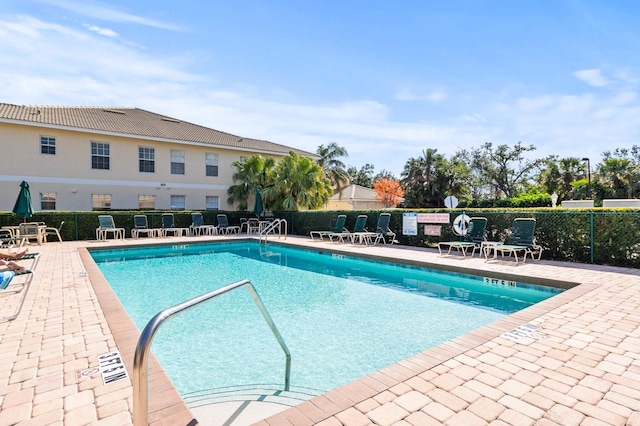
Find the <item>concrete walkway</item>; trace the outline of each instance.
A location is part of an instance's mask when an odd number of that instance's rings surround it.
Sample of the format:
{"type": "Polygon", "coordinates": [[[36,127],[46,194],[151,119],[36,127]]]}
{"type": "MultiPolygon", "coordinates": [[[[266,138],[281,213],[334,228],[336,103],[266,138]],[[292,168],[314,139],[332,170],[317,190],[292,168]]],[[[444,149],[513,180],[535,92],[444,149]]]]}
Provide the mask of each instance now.
{"type": "MultiPolygon", "coordinates": [[[[366,247],[315,241],[290,236],[284,243],[365,256],[385,258],[449,270],[475,272],[485,276],[567,286],[579,284],[560,295],[298,405],[257,421],[258,426],[293,425],[488,425],[640,425],[640,270],[541,261],[517,265],[509,260],[464,259],[460,256],[441,257],[433,250],[399,247],[366,247]]],[[[31,246],[31,251],[41,253],[35,277],[21,314],[16,320],[0,324],[0,425],[132,425],[132,387],[130,378],[104,384],[101,375],[91,375],[100,355],[119,350],[130,376],[133,372],[132,358],[139,334],[92,261],[85,248],[127,246],[149,243],[130,240],[103,243],[91,242],[49,243],[43,246],[31,246]]],[[[195,425],[195,416],[186,406],[154,359],[149,366],[149,420],[152,425],[195,425]]],[[[160,243],[182,243],[218,240],[223,237],[174,238],[155,240],[160,243]]],[[[0,309],[3,316],[16,305],[17,296],[0,296],[0,309]]],[[[215,423],[199,417],[201,424],[223,424],[229,421],[216,418],[215,423]]],[[[207,417],[208,408],[197,415],[207,417]]]]}

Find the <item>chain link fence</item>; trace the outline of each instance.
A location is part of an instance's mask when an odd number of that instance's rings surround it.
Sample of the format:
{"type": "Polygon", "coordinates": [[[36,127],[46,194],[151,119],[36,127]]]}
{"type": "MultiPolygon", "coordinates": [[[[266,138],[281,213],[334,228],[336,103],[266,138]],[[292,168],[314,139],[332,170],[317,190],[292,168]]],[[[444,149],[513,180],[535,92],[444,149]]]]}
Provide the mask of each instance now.
{"type": "MultiPolygon", "coordinates": [[[[430,210],[388,210],[392,217],[390,227],[396,234],[400,244],[421,247],[436,247],[439,241],[451,241],[461,238],[453,232],[451,225],[455,217],[463,213],[469,216],[486,217],[488,221],[486,239],[490,241],[505,241],[508,237],[514,219],[523,217],[536,218],[536,243],[543,247],[542,259],[640,268],[640,210],[577,210],[544,208],[546,209],[463,209],[448,210],[444,209],[430,210]],[[418,223],[418,236],[403,235],[403,213],[447,213],[450,219],[448,224],[439,224],[441,236],[424,235],[425,224],[418,223]]],[[[332,230],[339,214],[347,214],[346,229],[352,229],[358,215],[364,214],[368,216],[367,229],[375,230],[380,211],[308,211],[304,212],[274,212],[274,216],[288,220],[289,234],[308,236],[311,230],[332,230]]],[[[42,221],[56,228],[62,221],[66,221],[61,231],[64,240],[89,240],[95,238],[95,229],[98,225],[97,215],[105,212],[37,212],[30,221],[42,221]]],[[[203,211],[205,223],[216,224],[216,213],[227,213],[230,224],[239,224],[241,218],[252,217],[252,212],[225,211],[203,211]]],[[[128,235],[133,223],[133,216],[141,211],[113,211],[106,214],[112,214],[118,227],[125,227],[128,235]]],[[[191,224],[190,211],[172,211],[175,216],[176,226],[187,227],[191,224]]],[[[141,212],[148,215],[150,227],[160,227],[162,210],[141,212]]],[[[0,225],[15,225],[23,220],[10,213],[0,214],[0,225]]]]}
{"type": "MultiPolygon", "coordinates": [[[[542,259],[619,266],[640,268],[640,211],[626,211],[538,209],[525,210],[469,209],[463,212],[470,216],[486,217],[488,221],[486,239],[490,241],[504,241],[508,239],[514,218],[536,218],[535,240],[543,249],[542,259]]],[[[417,236],[402,235],[403,215],[406,211],[393,210],[390,227],[397,234],[400,244],[423,247],[436,247],[439,241],[450,241],[460,239],[453,231],[451,225],[455,217],[463,213],[462,210],[447,210],[411,211],[421,213],[448,213],[450,217],[449,224],[441,224],[441,236],[424,235],[424,224],[419,223],[417,236]]],[[[308,235],[309,230],[331,229],[338,214],[347,214],[347,227],[349,230],[358,214],[366,214],[370,217],[367,224],[369,229],[374,229],[379,212],[350,212],[298,212],[285,214],[295,234],[308,235]]]]}

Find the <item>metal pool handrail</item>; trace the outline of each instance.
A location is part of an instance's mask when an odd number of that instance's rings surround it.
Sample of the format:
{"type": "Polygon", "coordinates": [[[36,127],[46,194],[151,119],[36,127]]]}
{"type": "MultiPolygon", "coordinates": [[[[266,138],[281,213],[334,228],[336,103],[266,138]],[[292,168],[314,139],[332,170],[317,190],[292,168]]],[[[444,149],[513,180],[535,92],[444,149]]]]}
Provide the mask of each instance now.
{"type": "Polygon", "coordinates": [[[148,387],[147,368],[149,351],[154,335],[165,320],[200,303],[216,297],[245,285],[284,352],[286,357],[285,378],[285,392],[290,390],[290,378],[291,356],[286,344],[266,309],[260,297],[251,282],[245,279],[199,296],[159,312],[151,319],[142,332],[136,347],[134,356],[133,377],[133,426],[148,426],[148,387]]]}
{"type": "Polygon", "coordinates": [[[259,241],[262,242],[262,236],[267,243],[267,238],[269,234],[273,234],[277,233],[279,239],[282,234],[286,240],[287,236],[287,221],[284,219],[276,218],[271,222],[267,224],[261,224],[259,231],[259,241]]]}

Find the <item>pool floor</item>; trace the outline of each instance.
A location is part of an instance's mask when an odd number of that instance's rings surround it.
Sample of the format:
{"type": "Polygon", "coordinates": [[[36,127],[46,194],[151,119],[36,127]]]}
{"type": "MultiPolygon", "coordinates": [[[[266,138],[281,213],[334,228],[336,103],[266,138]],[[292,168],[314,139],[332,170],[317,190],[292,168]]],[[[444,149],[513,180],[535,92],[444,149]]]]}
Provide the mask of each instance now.
{"type": "MultiPolygon", "coordinates": [[[[496,286],[476,277],[441,273],[349,258],[273,246],[268,251],[268,261],[263,260],[265,252],[257,243],[256,244],[191,245],[192,254],[185,254],[184,249],[164,253],[154,250],[129,252],[93,252],[103,273],[140,330],[159,311],[227,284],[244,279],[251,279],[292,354],[291,386],[308,398],[352,381],[374,371],[496,320],[554,294],[521,284],[496,286]],[[166,282],[177,270],[183,285],[166,282]]],[[[227,387],[253,385],[284,389],[283,353],[247,292],[242,289],[193,308],[168,322],[156,333],[152,348],[181,394],[190,402],[196,394],[212,395],[227,387]]]]}

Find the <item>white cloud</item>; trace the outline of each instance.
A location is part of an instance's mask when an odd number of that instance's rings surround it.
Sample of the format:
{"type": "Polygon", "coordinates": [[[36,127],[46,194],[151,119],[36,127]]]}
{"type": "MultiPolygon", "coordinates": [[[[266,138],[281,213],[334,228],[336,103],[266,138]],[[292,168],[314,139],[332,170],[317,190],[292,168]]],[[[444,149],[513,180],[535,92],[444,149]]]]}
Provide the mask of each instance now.
{"type": "Polygon", "coordinates": [[[426,101],[434,103],[442,102],[448,98],[448,94],[445,90],[441,88],[437,88],[427,93],[422,93],[418,94],[408,89],[402,89],[397,92],[394,97],[396,100],[403,101],[426,101]]]}
{"type": "Polygon", "coordinates": [[[84,27],[88,29],[89,30],[101,35],[109,37],[117,37],[118,33],[112,30],[104,28],[99,27],[94,25],[84,24],[84,27]]]}
{"type": "Polygon", "coordinates": [[[580,70],[573,73],[574,76],[588,84],[595,87],[602,87],[606,86],[610,83],[607,78],[603,76],[600,69],[587,69],[583,70],[580,70]]]}
{"type": "Polygon", "coordinates": [[[141,16],[134,15],[129,13],[119,11],[115,9],[88,3],[83,1],[63,0],[38,0],[39,2],[49,4],[68,11],[85,16],[105,21],[127,23],[131,23],[173,31],[183,31],[184,29],[179,26],[172,24],[158,21],[141,16]]]}

